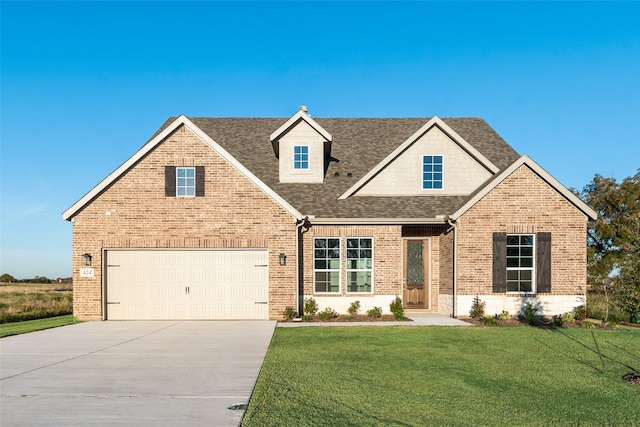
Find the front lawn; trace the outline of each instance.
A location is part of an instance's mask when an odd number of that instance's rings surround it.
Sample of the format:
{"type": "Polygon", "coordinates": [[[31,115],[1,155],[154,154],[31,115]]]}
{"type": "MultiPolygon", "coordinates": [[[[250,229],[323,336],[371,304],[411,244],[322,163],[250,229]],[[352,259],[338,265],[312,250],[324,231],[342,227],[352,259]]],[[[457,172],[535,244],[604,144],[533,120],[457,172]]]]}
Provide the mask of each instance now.
{"type": "Polygon", "coordinates": [[[535,426],[568,425],[632,425],[640,422],[640,387],[620,379],[627,373],[640,370],[640,328],[622,328],[617,330],[543,329],[525,326],[502,328],[468,327],[398,327],[302,328],[277,328],[243,421],[243,426],[393,426],[453,425],[472,426],[521,425],[535,426]],[[596,339],[603,358],[599,356],[592,334],[596,339]]]}

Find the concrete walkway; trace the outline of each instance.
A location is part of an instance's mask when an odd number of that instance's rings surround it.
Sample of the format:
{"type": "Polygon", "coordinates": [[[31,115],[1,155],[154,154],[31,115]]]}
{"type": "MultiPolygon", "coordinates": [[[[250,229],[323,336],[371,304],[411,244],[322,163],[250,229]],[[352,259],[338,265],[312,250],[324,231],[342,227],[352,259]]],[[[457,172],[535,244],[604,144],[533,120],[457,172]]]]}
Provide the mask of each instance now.
{"type": "Polygon", "coordinates": [[[244,412],[242,406],[248,403],[273,334],[276,321],[133,321],[125,322],[110,321],[106,322],[90,322],[0,339],[0,423],[1,427],[28,426],[238,426],[244,412]],[[240,410],[228,409],[234,405],[240,405],[240,410]]]}
{"type": "Polygon", "coordinates": [[[296,327],[319,326],[335,326],[339,327],[358,326],[473,326],[472,324],[450,317],[436,314],[416,313],[408,313],[405,315],[413,321],[369,322],[279,322],[277,327],[296,327]]]}

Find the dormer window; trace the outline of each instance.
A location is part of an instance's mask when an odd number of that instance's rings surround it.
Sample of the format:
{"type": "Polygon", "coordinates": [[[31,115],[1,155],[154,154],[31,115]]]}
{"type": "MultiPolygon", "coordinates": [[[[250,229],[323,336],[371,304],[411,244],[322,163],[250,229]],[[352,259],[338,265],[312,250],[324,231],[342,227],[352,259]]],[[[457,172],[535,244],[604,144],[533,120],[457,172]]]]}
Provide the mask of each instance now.
{"type": "Polygon", "coordinates": [[[294,148],[294,169],[299,170],[305,170],[309,169],[309,146],[297,146],[297,144],[294,148]]]}
{"type": "Polygon", "coordinates": [[[423,155],[423,162],[422,188],[426,190],[435,189],[443,189],[443,155],[423,155]]]}

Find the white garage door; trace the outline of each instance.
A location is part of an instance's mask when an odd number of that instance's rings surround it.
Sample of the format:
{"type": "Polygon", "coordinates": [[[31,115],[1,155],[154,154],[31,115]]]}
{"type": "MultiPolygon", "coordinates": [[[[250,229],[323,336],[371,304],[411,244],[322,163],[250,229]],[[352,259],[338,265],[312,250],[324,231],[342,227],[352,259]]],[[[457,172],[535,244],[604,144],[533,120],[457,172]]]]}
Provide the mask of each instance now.
{"type": "Polygon", "coordinates": [[[107,250],[106,255],[106,277],[107,319],[118,320],[213,319],[268,319],[268,250],[220,250],[107,250]]]}

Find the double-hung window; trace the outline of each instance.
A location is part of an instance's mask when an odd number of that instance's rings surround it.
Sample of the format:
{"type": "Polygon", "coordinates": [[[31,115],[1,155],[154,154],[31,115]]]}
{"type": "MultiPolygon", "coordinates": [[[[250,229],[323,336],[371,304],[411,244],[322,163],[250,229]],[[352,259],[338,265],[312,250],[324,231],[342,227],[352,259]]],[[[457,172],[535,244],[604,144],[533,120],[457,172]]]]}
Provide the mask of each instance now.
{"type": "Polygon", "coordinates": [[[340,271],[341,259],[340,238],[314,238],[314,292],[319,293],[340,293],[340,271]]]}
{"type": "Polygon", "coordinates": [[[434,189],[443,189],[443,155],[423,155],[422,182],[422,188],[427,190],[434,189]]]}
{"type": "Polygon", "coordinates": [[[176,167],[176,188],[178,197],[195,197],[196,193],[196,186],[195,167],[176,167]]]}
{"type": "Polygon", "coordinates": [[[530,293],[534,292],[534,267],[535,263],[534,258],[534,235],[528,234],[508,234],[506,237],[506,288],[507,292],[511,292],[530,293]]]}
{"type": "Polygon", "coordinates": [[[347,246],[347,266],[346,270],[347,278],[347,293],[372,293],[373,259],[373,238],[346,238],[347,246]]]}
{"type": "Polygon", "coordinates": [[[304,170],[309,169],[309,146],[294,146],[294,170],[304,170]]]}

